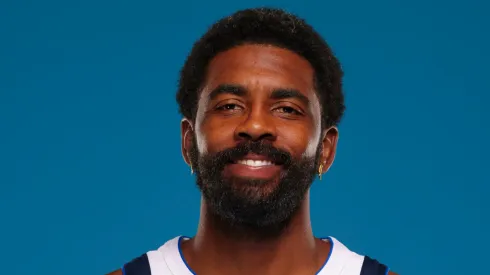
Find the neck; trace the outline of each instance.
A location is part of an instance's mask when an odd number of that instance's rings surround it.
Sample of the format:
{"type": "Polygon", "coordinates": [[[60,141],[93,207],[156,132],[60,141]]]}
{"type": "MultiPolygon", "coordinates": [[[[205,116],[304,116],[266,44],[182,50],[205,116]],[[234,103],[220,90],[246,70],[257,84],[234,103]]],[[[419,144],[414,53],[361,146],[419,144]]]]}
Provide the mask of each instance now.
{"type": "Polygon", "coordinates": [[[186,260],[193,270],[199,274],[315,274],[322,265],[328,255],[329,244],[315,239],[312,232],[309,214],[309,196],[307,195],[301,207],[290,220],[284,230],[277,231],[277,235],[273,236],[265,235],[246,228],[233,228],[235,232],[230,232],[230,226],[221,222],[208,211],[204,200],[201,206],[201,217],[196,237],[182,244],[183,253],[186,260]]]}

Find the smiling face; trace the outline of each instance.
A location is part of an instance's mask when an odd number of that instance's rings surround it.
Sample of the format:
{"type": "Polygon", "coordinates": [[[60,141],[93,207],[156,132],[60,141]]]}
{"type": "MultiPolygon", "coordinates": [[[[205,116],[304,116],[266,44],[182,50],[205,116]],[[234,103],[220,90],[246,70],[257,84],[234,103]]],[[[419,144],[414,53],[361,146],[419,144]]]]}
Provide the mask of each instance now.
{"type": "Polygon", "coordinates": [[[263,227],[285,223],[301,205],[320,164],[327,170],[333,160],[337,137],[337,130],[333,128],[329,131],[321,132],[321,107],[314,89],[314,71],[309,62],[293,52],[273,46],[257,45],[241,45],[219,54],[210,62],[205,82],[200,96],[194,125],[188,119],[182,122],[183,152],[186,162],[191,163],[197,175],[197,181],[206,203],[215,214],[235,224],[242,224],[255,227],[263,227]]]}

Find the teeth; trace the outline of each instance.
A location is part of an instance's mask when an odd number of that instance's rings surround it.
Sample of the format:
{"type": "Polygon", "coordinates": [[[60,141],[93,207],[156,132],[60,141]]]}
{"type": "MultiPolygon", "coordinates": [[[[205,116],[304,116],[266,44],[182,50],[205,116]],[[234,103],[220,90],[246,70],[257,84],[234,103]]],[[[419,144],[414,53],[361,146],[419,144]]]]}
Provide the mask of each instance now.
{"type": "Polygon", "coordinates": [[[257,160],[238,160],[237,163],[250,166],[255,167],[265,166],[272,165],[272,163],[271,161],[257,160]]]}

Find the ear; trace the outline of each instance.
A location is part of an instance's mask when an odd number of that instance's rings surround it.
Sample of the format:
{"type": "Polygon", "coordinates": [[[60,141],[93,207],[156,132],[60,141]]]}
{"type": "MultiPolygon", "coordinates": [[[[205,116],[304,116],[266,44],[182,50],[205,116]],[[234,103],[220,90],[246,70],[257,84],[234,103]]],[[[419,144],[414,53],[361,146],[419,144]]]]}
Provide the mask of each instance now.
{"type": "Polygon", "coordinates": [[[322,174],[327,172],[333,163],[335,158],[336,150],[338,141],[339,133],[337,127],[333,126],[323,131],[323,135],[322,144],[322,149],[320,157],[320,161],[319,165],[323,165],[322,170],[322,174]]]}
{"type": "Polygon", "coordinates": [[[192,121],[186,118],[183,118],[181,122],[181,149],[183,158],[185,162],[189,165],[191,165],[190,156],[190,150],[192,145],[194,132],[193,127],[192,121]]]}

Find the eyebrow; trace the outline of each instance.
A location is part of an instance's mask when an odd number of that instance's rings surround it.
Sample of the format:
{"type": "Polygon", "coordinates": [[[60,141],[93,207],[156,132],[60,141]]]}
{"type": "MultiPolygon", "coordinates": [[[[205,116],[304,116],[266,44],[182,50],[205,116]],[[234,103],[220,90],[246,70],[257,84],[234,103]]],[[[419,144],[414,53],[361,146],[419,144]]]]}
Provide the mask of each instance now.
{"type": "Polygon", "coordinates": [[[231,94],[242,97],[246,95],[247,91],[243,86],[230,84],[222,84],[217,87],[210,92],[208,96],[209,100],[213,100],[214,99],[220,95],[225,94],[231,94]]]}
{"type": "MultiPolygon", "coordinates": [[[[248,92],[246,88],[240,85],[230,84],[221,84],[211,91],[208,96],[209,100],[213,100],[220,95],[225,94],[230,94],[242,97],[246,95],[248,92]]],[[[303,103],[303,104],[308,105],[310,101],[307,96],[306,96],[299,91],[295,89],[280,88],[278,89],[274,89],[271,95],[271,98],[276,100],[285,99],[290,99],[292,98],[297,99],[303,103]]]]}
{"type": "Polygon", "coordinates": [[[293,98],[297,99],[303,103],[303,104],[307,105],[311,102],[310,101],[307,96],[306,96],[299,91],[294,89],[277,89],[272,92],[271,97],[273,99],[286,99],[293,98]]]}

